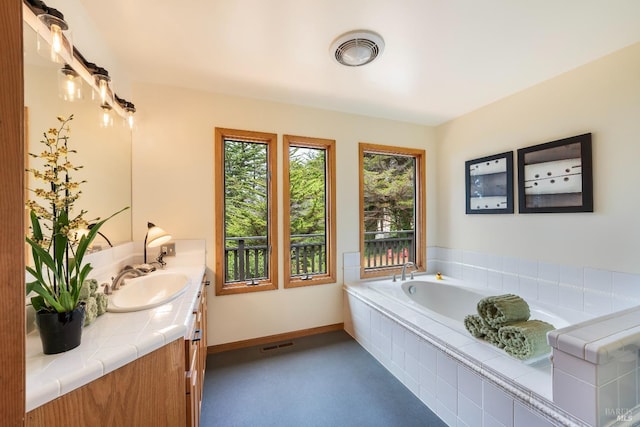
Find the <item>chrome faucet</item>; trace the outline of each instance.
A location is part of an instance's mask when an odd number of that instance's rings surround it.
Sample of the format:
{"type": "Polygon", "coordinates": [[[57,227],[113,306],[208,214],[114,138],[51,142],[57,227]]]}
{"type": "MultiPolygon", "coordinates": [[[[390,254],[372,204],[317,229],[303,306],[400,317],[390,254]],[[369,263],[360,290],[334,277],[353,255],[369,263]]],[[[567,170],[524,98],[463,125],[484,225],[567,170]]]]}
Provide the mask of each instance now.
{"type": "Polygon", "coordinates": [[[117,290],[127,276],[139,277],[144,275],[147,273],[139,269],[130,266],[126,266],[115,276],[117,277],[112,278],[112,283],[110,289],[111,292],[117,290]]]}
{"type": "MultiPolygon", "coordinates": [[[[406,271],[407,267],[413,267],[414,271],[418,271],[418,269],[413,262],[408,262],[404,264],[401,271],[401,276],[400,280],[403,281],[407,280],[406,279],[406,271]]],[[[413,274],[412,273],[411,278],[413,278],[413,274]]]]}
{"type": "Polygon", "coordinates": [[[151,265],[156,264],[158,264],[162,270],[167,264],[167,262],[163,259],[166,253],[162,251],[161,250],[158,256],[155,261],[151,263],[151,265]]]}

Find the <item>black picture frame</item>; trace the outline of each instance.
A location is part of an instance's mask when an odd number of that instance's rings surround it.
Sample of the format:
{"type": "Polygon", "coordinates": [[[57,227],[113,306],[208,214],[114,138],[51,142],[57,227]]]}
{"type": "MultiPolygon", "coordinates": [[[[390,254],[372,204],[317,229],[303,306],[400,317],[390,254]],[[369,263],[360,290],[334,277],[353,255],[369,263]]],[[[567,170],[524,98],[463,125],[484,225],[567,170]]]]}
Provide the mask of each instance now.
{"type": "Polygon", "coordinates": [[[465,162],[466,202],[466,214],[514,214],[513,187],[513,151],[507,152],[471,160],[465,162]]]}
{"type": "Polygon", "coordinates": [[[518,156],[518,175],[519,213],[550,213],[593,212],[593,180],[592,157],[592,136],[590,132],[580,135],[562,139],[517,150],[518,156]]]}

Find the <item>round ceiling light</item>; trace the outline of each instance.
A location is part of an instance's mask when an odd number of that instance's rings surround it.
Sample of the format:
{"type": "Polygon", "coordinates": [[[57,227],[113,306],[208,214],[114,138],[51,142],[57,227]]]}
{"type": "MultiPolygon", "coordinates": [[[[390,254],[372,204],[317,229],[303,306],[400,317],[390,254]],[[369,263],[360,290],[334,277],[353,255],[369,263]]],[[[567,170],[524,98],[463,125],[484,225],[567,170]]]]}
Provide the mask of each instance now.
{"type": "Polygon", "coordinates": [[[355,31],[351,31],[340,36],[332,43],[330,53],[338,63],[347,66],[355,67],[364,65],[371,62],[381,55],[384,49],[384,41],[381,36],[373,32],[365,30],[359,30],[355,31]]]}

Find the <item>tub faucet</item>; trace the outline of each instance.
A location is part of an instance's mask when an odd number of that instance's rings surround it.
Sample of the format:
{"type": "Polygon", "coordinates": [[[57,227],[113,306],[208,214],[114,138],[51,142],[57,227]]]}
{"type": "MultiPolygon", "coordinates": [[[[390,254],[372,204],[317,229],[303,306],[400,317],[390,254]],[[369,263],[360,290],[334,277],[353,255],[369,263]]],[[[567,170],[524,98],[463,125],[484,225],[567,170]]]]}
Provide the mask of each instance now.
{"type": "Polygon", "coordinates": [[[116,277],[112,278],[112,284],[109,291],[113,291],[117,290],[124,280],[124,278],[128,276],[139,277],[145,275],[146,273],[140,269],[129,266],[125,266],[122,271],[117,274],[116,277]]]}
{"type": "MultiPolygon", "coordinates": [[[[418,269],[413,262],[406,262],[402,267],[401,273],[401,277],[400,279],[401,281],[405,281],[406,279],[406,271],[407,267],[413,267],[414,272],[415,271],[419,270],[418,269]]],[[[413,274],[412,277],[413,279],[413,274]]]]}

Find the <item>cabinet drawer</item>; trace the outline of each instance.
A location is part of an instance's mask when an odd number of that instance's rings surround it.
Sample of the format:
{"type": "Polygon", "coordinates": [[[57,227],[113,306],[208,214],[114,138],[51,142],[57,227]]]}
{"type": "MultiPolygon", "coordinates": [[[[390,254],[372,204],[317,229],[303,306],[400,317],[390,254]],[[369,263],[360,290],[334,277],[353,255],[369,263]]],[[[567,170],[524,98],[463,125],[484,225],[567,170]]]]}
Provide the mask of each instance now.
{"type": "Polygon", "coordinates": [[[193,329],[190,339],[184,341],[185,343],[185,361],[187,364],[185,370],[187,377],[191,377],[193,374],[191,373],[198,370],[198,362],[200,342],[202,338],[202,329],[193,329]]]}

